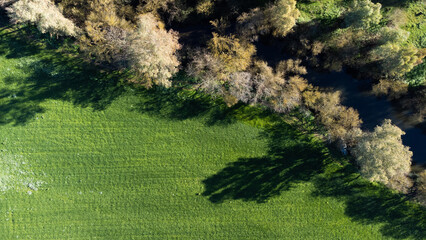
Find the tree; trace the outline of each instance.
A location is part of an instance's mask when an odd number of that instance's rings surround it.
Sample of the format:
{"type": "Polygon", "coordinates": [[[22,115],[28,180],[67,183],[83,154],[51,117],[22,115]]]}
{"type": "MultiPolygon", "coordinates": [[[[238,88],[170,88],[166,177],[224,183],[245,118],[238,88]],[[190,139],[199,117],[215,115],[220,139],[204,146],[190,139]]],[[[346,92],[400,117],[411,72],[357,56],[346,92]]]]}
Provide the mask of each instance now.
{"type": "Polygon", "coordinates": [[[410,187],[410,182],[406,175],[410,172],[412,152],[402,143],[401,136],[405,134],[401,129],[391,123],[391,120],[387,119],[381,125],[376,127],[372,133],[364,133],[360,138],[357,145],[353,150],[357,162],[360,167],[360,171],[361,175],[370,180],[376,182],[380,182],[396,190],[403,191],[410,187]]]}
{"type": "Polygon", "coordinates": [[[87,19],[84,23],[85,34],[80,37],[79,40],[81,50],[86,53],[87,56],[90,60],[109,68],[118,69],[125,67],[127,63],[127,37],[132,32],[134,27],[131,23],[120,17],[116,14],[117,10],[113,0],[93,0],[88,8],[93,9],[87,17],[87,19]]]}
{"type": "Polygon", "coordinates": [[[212,38],[208,43],[208,49],[196,51],[192,58],[193,58],[187,69],[187,73],[191,76],[197,78],[199,82],[196,87],[214,96],[223,97],[226,103],[230,106],[236,103],[240,100],[244,102],[248,102],[247,98],[251,96],[251,87],[252,75],[246,71],[252,62],[252,57],[256,50],[252,44],[242,41],[234,36],[224,36],[214,33],[212,38]]]}
{"type": "Polygon", "coordinates": [[[379,42],[380,44],[393,43],[397,43],[399,44],[405,42],[408,38],[410,34],[410,32],[404,30],[399,28],[393,27],[384,27],[380,29],[379,34],[379,42]]]}
{"type": "Polygon", "coordinates": [[[7,7],[17,2],[18,1],[20,0],[0,0],[0,7],[5,8],[3,7],[7,7]]]}
{"type": "Polygon", "coordinates": [[[221,61],[223,62],[225,69],[223,70],[229,74],[234,72],[243,71],[251,64],[251,60],[253,55],[256,51],[254,45],[250,44],[239,39],[232,35],[228,36],[221,36],[217,33],[213,33],[213,37],[208,43],[208,48],[210,53],[221,61]]]}
{"type": "Polygon", "coordinates": [[[392,43],[381,45],[373,50],[371,52],[372,57],[376,59],[380,64],[382,73],[387,77],[395,78],[403,76],[406,73],[422,62],[422,59],[426,53],[420,51],[412,45],[402,46],[392,43]]]}
{"type": "Polygon", "coordinates": [[[388,96],[391,100],[399,98],[408,92],[408,84],[404,82],[400,81],[395,81],[385,80],[383,79],[379,81],[379,83],[373,86],[372,91],[375,95],[379,96],[384,95],[388,96]]]}
{"type": "Polygon", "coordinates": [[[253,103],[260,103],[272,109],[277,112],[287,112],[299,106],[302,102],[302,93],[308,85],[307,80],[303,78],[298,74],[306,74],[306,68],[299,65],[302,61],[289,59],[290,60],[283,61],[279,63],[274,71],[266,62],[260,61],[255,62],[253,70],[255,74],[254,82],[255,94],[253,98],[253,103]]]}
{"type": "Polygon", "coordinates": [[[277,0],[275,3],[265,10],[265,14],[267,19],[267,21],[272,28],[272,32],[274,36],[284,37],[293,27],[296,23],[297,18],[299,17],[300,13],[296,7],[296,0],[277,0]]]}
{"type": "MultiPolygon", "coordinates": [[[[55,2],[60,9],[61,9],[64,16],[68,18],[73,20],[79,28],[84,28],[84,24],[87,19],[88,15],[94,10],[96,10],[91,7],[94,7],[94,1],[88,0],[55,0],[55,2]]],[[[111,5],[111,7],[116,7],[113,5],[111,5]]]]}
{"type": "Polygon", "coordinates": [[[196,12],[199,14],[203,14],[208,16],[208,15],[212,14],[214,6],[214,0],[201,0],[203,1],[199,1],[196,6],[196,12]]]}
{"type": "Polygon", "coordinates": [[[324,125],[330,135],[332,140],[337,140],[345,142],[352,141],[351,136],[354,131],[359,128],[362,122],[357,111],[352,108],[348,108],[340,104],[340,97],[341,93],[339,91],[333,92],[323,92],[316,88],[311,88],[303,93],[304,102],[307,107],[314,110],[317,114],[317,118],[320,124],[324,125]]]}
{"type": "Polygon", "coordinates": [[[136,30],[128,36],[128,56],[129,66],[136,74],[140,78],[136,78],[133,82],[145,85],[146,87],[150,87],[153,83],[167,87],[171,85],[170,79],[178,70],[180,63],[177,57],[177,52],[181,47],[178,41],[178,33],[171,30],[169,31],[165,30],[160,21],[156,19],[154,15],[149,13],[140,16],[136,30]]]}
{"type": "Polygon", "coordinates": [[[226,81],[229,75],[223,70],[225,69],[224,64],[221,60],[211,54],[206,50],[199,50],[194,53],[192,57],[192,61],[190,62],[186,71],[188,75],[193,77],[197,79],[199,83],[195,86],[198,88],[214,96],[223,96],[224,92],[224,88],[222,86],[222,82],[226,81]]]}
{"type": "Polygon", "coordinates": [[[357,28],[362,28],[366,29],[371,27],[371,26],[379,23],[382,17],[380,10],[382,5],[379,3],[374,4],[369,0],[353,0],[353,1],[349,8],[348,12],[345,17],[345,22],[347,26],[351,26],[357,28]]]}
{"type": "Polygon", "coordinates": [[[234,97],[237,101],[242,101],[240,102],[248,103],[252,101],[253,95],[253,75],[249,72],[237,72],[230,75],[230,79],[229,94],[234,97]]]}
{"type": "Polygon", "coordinates": [[[243,13],[237,20],[239,24],[238,28],[241,35],[245,37],[253,40],[257,39],[258,34],[264,35],[265,34],[271,33],[275,36],[279,37],[283,37],[287,35],[294,26],[298,17],[299,17],[300,13],[296,7],[296,0],[277,0],[275,3],[270,5],[264,9],[257,8],[253,9],[248,13],[243,13]]]}
{"type": "Polygon", "coordinates": [[[49,0],[20,0],[12,5],[6,9],[11,20],[15,23],[30,23],[36,25],[39,30],[43,33],[49,32],[51,35],[64,36],[77,36],[79,31],[72,21],[64,17],[60,11],[55,5],[54,3],[49,0]]]}

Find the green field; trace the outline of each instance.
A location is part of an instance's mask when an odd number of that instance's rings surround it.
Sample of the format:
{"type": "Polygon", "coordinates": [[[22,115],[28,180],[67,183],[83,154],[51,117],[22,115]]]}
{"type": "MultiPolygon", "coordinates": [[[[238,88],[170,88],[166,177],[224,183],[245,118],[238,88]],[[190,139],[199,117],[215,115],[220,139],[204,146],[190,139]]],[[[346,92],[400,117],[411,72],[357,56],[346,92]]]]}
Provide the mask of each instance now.
{"type": "Polygon", "coordinates": [[[372,185],[361,179],[347,160],[331,152],[311,134],[301,132],[268,113],[240,105],[228,110],[220,105],[213,105],[208,98],[177,90],[136,90],[118,85],[119,76],[100,73],[74,57],[59,53],[55,48],[48,50],[38,40],[28,39],[19,34],[2,35],[0,46],[0,239],[375,239],[402,238],[421,239],[425,236],[425,210],[377,185],[372,185]]]}

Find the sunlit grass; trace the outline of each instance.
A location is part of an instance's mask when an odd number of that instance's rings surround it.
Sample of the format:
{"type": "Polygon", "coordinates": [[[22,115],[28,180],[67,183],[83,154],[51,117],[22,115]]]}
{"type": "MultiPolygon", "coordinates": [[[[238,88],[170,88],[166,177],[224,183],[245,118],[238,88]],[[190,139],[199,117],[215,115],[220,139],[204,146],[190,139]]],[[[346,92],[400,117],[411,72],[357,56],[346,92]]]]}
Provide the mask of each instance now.
{"type": "Polygon", "coordinates": [[[332,153],[314,136],[302,133],[276,116],[258,109],[239,105],[229,109],[216,105],[207,97],[175,90],[135,90],[116,86],[117,78],[97,72],[78,60],[58,54],[53,50],[30,51],[23,43],[15,45],[16,39],[10,37],[1,43],[0,70],[0,167],[0,178],[6,187],[0,194],[0,239],[377,239],[409,237],[418,239],[424,235],[424,211],[380,186],[374,186],[359,178],[347,160],[332,153]],[[18,180],[3,181],[5,174],[18,180]]]}

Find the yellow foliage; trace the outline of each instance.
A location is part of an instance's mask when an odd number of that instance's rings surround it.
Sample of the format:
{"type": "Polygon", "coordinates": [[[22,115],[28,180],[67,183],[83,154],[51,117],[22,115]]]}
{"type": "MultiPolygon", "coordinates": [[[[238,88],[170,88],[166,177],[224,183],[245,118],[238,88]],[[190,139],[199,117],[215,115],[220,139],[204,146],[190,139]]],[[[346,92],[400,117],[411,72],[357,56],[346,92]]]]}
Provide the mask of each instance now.
{"type": "Polygon", "coordinates": [[[253,55],[256,51],[254,45],[242,41],[232,35],[230,36],[221,36],[216,33],[213,33],[213,38],[208,42],[208,47],[212,55],[217,58],[223,61],[226,72],[233,73],[231,72],[244,71],[251,63],[251,59],[253,55]]]}

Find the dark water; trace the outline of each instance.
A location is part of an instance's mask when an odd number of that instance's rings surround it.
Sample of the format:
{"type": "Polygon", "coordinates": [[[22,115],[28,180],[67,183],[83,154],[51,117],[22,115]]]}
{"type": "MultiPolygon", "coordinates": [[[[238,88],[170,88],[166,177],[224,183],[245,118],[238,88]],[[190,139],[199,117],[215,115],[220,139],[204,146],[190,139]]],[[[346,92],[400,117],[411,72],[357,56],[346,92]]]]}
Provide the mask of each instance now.
{"type": "Polygon", "coordinates": [[[314,85],[322,87],[329,87],[342,92],[342,104],[357,109],[363,122],[362,129],[371,131],[385,119],[391,119],[393,123],[407,133],[402,138],[404,145],[409,146],[411,151],[413,152],[413,162],[416,164],[426,165],[426,134],[423,133],[421,129],[417,128],[409,123],[409,121],[405,118],[403,113],[397,111],[389,101],[384,98],[378,98],[366,91],[367,88],[363,82],[355,79],[345,72],[328,72],[322,73],[309,69],[306,78],[314,85]]]}
{"type": "MultiPolygon", "coordinates": [[[[404,145],[409,146],[413,154],[413,164],[426,166],[426,135],[420,129],[409,123],[402,112],[398,112],[386,98],[378,98],[369,93],[368,88],[369,81],[361,81],[354,78],[344,72],[319,72],[312,69],[308,69],[308,74],[305,76],[311,84],[322,87],[331,88],[342,91],[342,104],[357,109],[363,122],[362,129],[373,131],[374,127],[381,124],[384,119],[391,119],[393,123],[407,133],[402,138],[404,145]]],[[[256,42],[257,54],[259,58],[268,62],[271,66],[275,66],[279,61],[292,57],[285,54],[286,43],[275,40],[268,40],[268,42],[256,42]]],[[[190,46],[202,46],[211,36],[212,28],[201,24],[200,26],[178,29],[181,34],[181,41],[186,44],[193,44],[190,46]]]]}
{"type": "MultiPolygon", "coordinates": [[[[363,122],[362,129],[373,131],[374,127],[381,124],[384,119],[391,119],[393,123],[407,133],[401,137],[404,145],[409,146],[413,154],[413,164],[426,166],[426,136],[419,127],[417,128],[409,122],[402,112],[398,112],[397,109],[392,106],[391,102],[384,98],[378,98],[370,93],[368,90],[369,81],[362,81],[354,78],[345,72],[319,72],[312,69],[308,69],[308,74],[304,77],[313,85],[342,91],[342,104],[357,109],[363,122]]],[[[284,59],[290,58],[290,56],[284,54],[286,45],[278,42],[268,43],[269,44],[259,43],[256,44],[258,56],[266,61],[272,66],[284,59]]]]}

